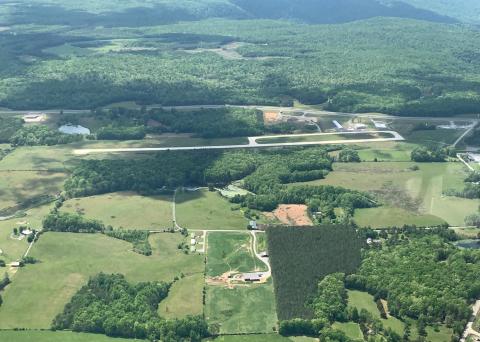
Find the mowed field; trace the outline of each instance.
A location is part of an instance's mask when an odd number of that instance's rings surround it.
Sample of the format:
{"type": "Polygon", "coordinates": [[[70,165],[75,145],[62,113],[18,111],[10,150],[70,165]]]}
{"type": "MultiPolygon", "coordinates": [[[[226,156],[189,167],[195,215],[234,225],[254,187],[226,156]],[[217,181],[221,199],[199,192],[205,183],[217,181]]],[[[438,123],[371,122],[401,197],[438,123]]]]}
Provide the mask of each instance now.
{"type": "Polygon", "coordinates": [[[332,185],[374,193],[380,201],[383,206],[376,208],[356,210],[354,219],[360,226],[370,226],[378,228],[404,224],[433,225],[445,222],[455,226],[463,226],[465,216],[476,212],[478,208],[478,200],[463,199],[455,197],[443,196],[444,192],[450,189],[463,189],[463,180],[467,174],[464,166],[459,163],[424,163],[402,162],[364,162],[360,163],[334,163],[334,170],[325,179],[306,183],[332,185]],[[415,171],[411,169],[415,165],[419,166],[419,170],[415,171]]]}
{"type": "Polygon", "coordinates": [[[214,277],[219,276],[227,272],[247,272],[266,271],[266,265],[257,259],[253,251],[252,240],[252,236],[248,233],[238,233],[234,232],[230,233],[219,232],[217,233],[208,233],[207,238],[208,247],[207,252],[207,264],[206,268],[208,276],[214,277]]]}
{"type": "Polygon", "coordinates": [[[201,315],[203,312],[203,298],[204,276],[203,272],[198,273],[186,276],[175,282],[171,289],[167,298],[160,303],[158,310],[160,316],[168,319],[183,318],[189,315],[201,315]]]}
{"type": "Polygon", "coordinates": [[[56,172],[32,171],[0,171],[0,210],[15,206],[42,195],[49,195],[54,196],[62,191],[64,182],[67,177],[66,173],[56,172]]]}
{"type": "Polygon", "coordinates": [[[48,329],[53,318],[63,310],[64,306],[78,289],[85,284],[89,277],[100,272],[125,274],[128,281],[134,282],[145,281],[172,281],[175,276],[196,274],[204,271],[203,257],[199,255],[187,255],[180,251],[176,246],[186,239],[179,234],[159,234],[151,236],[153,255],[148,257],[131,252],[131,244],[99,234],[77,234],[48,232],[43,234],[32,250],[30,255],[38,259],[39,263],[22,268],[13,279],[12,285],[8,286],[2,295],[4,302],[0,310],[0,329],[20,328],[41,329],[48,329]]]}
{"type": "Polygon", "coordinates": [[[0,221],[0,248],[2,251],[0,258],[6,261],[7,263],[21,259],[28,247],[27,239],[20,240],[14,239],[11,237],[14,228],[18,228],[21,226],[28,226],[29,228],[39,230],[42,226],[42,218],[49,213],[50,207],[49,205],[44,205],[27,211],[26,217],[16,218],[4,221],[0,221]]]}
{"type": "Polygon", "coordinates": [[[136,339],[132,339],[114,338],[103,335],[95,334],[79,333],[67,331],[51,332],[53,331],[0,331],[0,341],[17,342],[130,342],[143,341],[136,339]]]}
{"type": "Polygon", "coordinates": [[[147,230],[159,230],[173,227],[172,210],[172,196],[153,196],[149,197],[143,196],[130,192],[118,192],[102,195],[72,199],[65,202],[62,208],[63,211],[81,214],[88,218],[100,220],[106,225],[110,225],[116,228],[147,230]]]}
{"type": "Polygon", "coordinates": [[[198,191],[188,192],[178,192],[176,198],[176,214],[177,222],[180,226],[188,229],[217,230],[247,230],[248,221],[240,210],[231,210],[234,206],[226,199],[216,192],[213,192],[203,189],[198,191]]]}
{"type": "Polygon", "coordinates": [[[233,288],[229,288],[222,286],[207,286],[207,291],[205,313],[208,322],[213,325],[218,326],[220,334],[249,333],[268,333],[272,332],[277,323],[273,286],[271,282],[264,284],[258,284],[239,286],[233,288]]]}

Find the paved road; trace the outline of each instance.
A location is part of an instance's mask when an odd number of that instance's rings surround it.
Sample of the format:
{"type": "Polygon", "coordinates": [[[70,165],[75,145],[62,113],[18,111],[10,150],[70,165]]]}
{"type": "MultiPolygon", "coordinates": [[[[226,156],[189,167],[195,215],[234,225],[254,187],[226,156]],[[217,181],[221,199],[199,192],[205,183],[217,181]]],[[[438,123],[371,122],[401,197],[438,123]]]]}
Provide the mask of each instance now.
{"type": "Polygon", "coordinates": [[[467,130],[456,140],[452,146],[453,147],[455,148],[461,141],[477,127],[479,123],[479,121],[475,121],[468,130],[467,130]]]}
{"type": "Polygon", "coordinates": [[[476,317],[480,311],[480,300],[477,300],[473,307],[473,314],[466,327],[464,331],[460,340],[460,342],[465,342],[467,337],[471,335],[476,336],[474,337],[480,338],[480,333],[473,329],[473,324],[475,320],[476,317]]]}
{"type": "Polygon", "coordinates": [[[392,131],[357,131],[353,132],[341,132],[341,134],[349,134],[353,135],[358,134],[365,134],[388,133],[392,135],[392,138],[355,139],[332,140],[326,141],[298,142],[261,144],[256,141],[259,139],[271,138],[294,137],[321,136],[336,135],[340,133],[332,133],[295,134],[291,135],[264,136],[250,137],[248,139],[249,143],[245,145],[230,145],[208,146],[171,147],[145,148],[109,148],[87,149],[77,149],[73,151],[74,154],[79,156],[92,154],[105,153],[145,152],[170,151],[204,150],[235,149],[270,147],[299,146],[317,145],[338,144],[364,143],[373,142],[403,141],[404,139],[398,132],[392,131]]]}
{"type": "MultiPolygon", "coordinates": [[[[412,117],[394,116],[386,114],[364,113],[332,112],[328,111],[304,108],[285,107],[256,105],[201,105],[179,106],[147,106],[147,108],[162,108],[166,110],[174,109],[179,111],[186,110],[207,109],[234,108],[255,109],[267,111],[276,111],[286,113],[302,112],[304,116],[313,115],[325,115],[342,116],[359,117],[385,119],[389,119],[417,120],[422,121],[426,120],[435,121],[476,121],[472,118],[464,118],[456,116],[452,117],[412,117]]],[[[16,110],[5,109],[0,110],[0,114],[10,114],[14,113],[23,115],[34,112],[35,113],[58,114],[61,109],[33,110],[16,110]]],[[[90,112],[90,109],[63,109],[64,114],[81,114],[86,112],[90,112]]]]}

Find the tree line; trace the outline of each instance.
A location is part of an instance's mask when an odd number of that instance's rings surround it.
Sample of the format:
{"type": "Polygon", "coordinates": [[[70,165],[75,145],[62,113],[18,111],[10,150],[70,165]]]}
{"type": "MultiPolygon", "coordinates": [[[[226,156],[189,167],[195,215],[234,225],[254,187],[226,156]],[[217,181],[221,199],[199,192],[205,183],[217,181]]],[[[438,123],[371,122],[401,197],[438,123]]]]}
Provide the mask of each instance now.
{"type": "Polygon", "coordinates": [[[166,320],[160,317],[157,312],[159,303],[167,297],[171,284],[163,282],[146,282],[133,285],[127,282],[123,275],[115,274],[109,275],[101,273],[89,279],[88,283],[79,290],[65,307],[63,312],[55,317],[52,323],[52,330],[61,330],[70,329],[77,332],[85,332],[103,334],[113,337],[148,339],[152,341],[160,340],[165,342],[200,341],[209,335],[206,320],[199,316],[190,316],[184,319],[166,320]]]}

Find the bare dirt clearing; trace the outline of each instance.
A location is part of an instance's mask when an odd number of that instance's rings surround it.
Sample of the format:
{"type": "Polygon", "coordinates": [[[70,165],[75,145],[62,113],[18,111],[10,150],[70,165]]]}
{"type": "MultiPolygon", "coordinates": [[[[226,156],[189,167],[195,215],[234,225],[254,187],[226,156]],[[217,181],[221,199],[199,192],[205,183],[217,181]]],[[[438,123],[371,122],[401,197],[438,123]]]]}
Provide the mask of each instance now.
{"type": "Polygon", "coordinates": [[[279,113],[277,112],[264,112],[263,116],[265,125],[266,124],[271,124],[276,123],[279,119],[279,113]]]}
{"type": "Polygon", "coordinates": [[[313,225],[312,221],[308,216],[307,209],[307,205],[280,205],[273,213],[280,222],[284,224],[296,226],[308,226],[313,225]]]}

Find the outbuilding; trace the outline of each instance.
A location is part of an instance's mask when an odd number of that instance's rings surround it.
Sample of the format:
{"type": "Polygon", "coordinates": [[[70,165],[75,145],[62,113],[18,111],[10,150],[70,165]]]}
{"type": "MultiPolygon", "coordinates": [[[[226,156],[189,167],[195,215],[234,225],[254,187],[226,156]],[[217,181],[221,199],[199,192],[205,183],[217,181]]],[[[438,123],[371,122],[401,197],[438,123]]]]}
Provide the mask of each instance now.
{"type": "Polygon", "coordinates": [[[249,282],[258,282],[262,280],[263,274],[261,273],[244,273],[242,277],[244,281],[249,282]]]}

